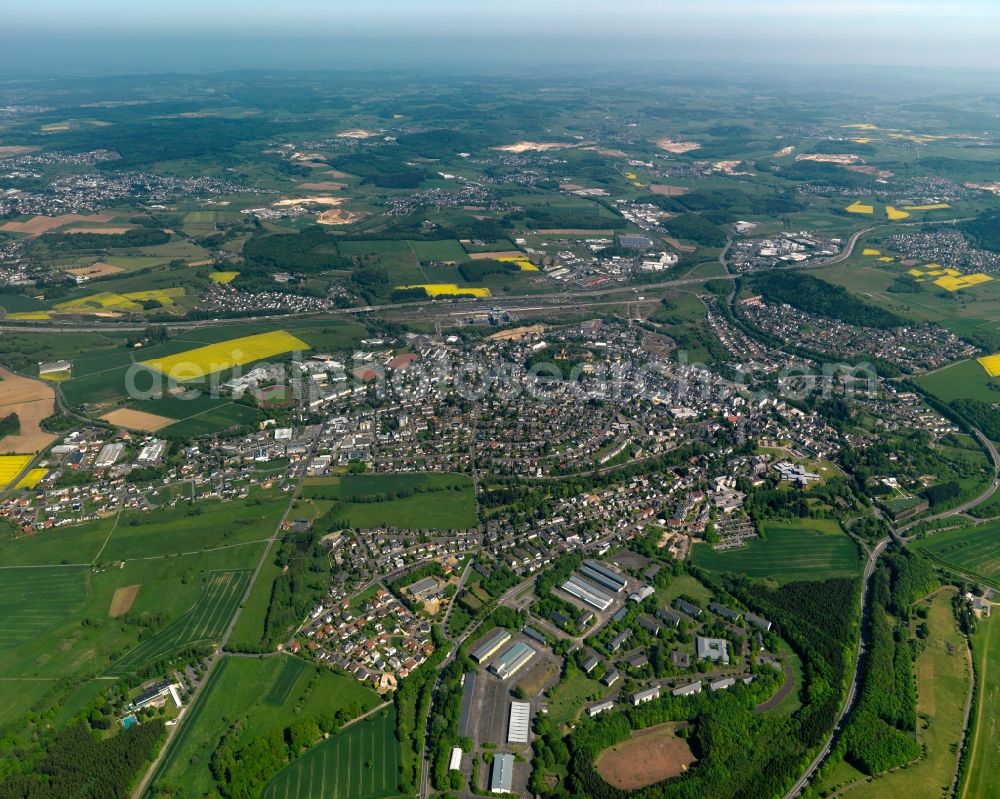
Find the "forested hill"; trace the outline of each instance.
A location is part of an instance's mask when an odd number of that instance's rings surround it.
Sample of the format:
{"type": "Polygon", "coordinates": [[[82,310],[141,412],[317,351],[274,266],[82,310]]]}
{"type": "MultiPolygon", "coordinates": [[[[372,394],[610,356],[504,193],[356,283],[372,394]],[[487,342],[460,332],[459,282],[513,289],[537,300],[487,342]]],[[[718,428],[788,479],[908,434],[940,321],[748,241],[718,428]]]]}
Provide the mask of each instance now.
{"type": "Polygon", "coordinates": [[[776,303],[785,303],[802,311],[832,318],[853,325],[885,329],[899,327],[907,324],[906,320],[891,312],[865,302],[843,288],[800,272],[788,272],[774,271],[752,278],[748,283],[749,289],[762,295],[765,300],[776,303]]]}

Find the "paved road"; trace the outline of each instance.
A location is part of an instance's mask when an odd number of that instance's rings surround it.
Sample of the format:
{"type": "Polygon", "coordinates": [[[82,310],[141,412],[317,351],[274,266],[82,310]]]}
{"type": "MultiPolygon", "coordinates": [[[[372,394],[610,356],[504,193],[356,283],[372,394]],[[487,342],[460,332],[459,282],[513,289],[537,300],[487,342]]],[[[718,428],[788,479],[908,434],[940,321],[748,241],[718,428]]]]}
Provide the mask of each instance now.
{"type": "MultiPolygon", "coordinates": [[[[804,773],[786,794],[784,799],[792,799],[799,796],[812,779],[832,750],[856,699],[861,677],[861,664],[865,650],[864,641],[864,622],[870,588],[870,580],[878,559],[892,540],[890,536],[880,540],[870,554],[864,571],[860,618],[862,627],[859,636],[857,655],[849,689],[833,730],[824,745],[804,773]]],[[[954,517],[988,501],[1000,486],[1000,454],[994,444],[978,428],[972,428],[974,434],[986,447],[994,464],[994,477],[989,486],[977,497],[955,508],[913,522],[898,529],[895,534],[904,544],[913,538],[901,535],[919,523],[954,517]]]]}

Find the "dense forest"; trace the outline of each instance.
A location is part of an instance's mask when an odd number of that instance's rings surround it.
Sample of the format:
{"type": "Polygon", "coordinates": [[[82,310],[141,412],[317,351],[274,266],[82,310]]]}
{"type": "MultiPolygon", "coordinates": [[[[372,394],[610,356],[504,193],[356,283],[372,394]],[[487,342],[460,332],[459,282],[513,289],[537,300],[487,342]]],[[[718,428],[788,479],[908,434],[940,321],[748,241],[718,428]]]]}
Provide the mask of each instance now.
{"type": "Polygon", "coordinates": [[[142,766],[151,760],[163,737],[165,728],[162,720],[150,720],[103,739],[82,720],[74,723],[55,736],[47,746],[41,761],[30,771],[9,776],[0,783],[0,799],[124,799],[142,766]]]}
{"type": "Polygon", "coordinates": [[[748,288],[761,294],[766,301],[790,305],[802,311],[838,320],[855,326],[883,329],[895,328],[906,324],[906,320],[891,312],[865,302],[840,287],[801,272],[792,273],[779,271],[772,271],[748,280],[748,288]]]}

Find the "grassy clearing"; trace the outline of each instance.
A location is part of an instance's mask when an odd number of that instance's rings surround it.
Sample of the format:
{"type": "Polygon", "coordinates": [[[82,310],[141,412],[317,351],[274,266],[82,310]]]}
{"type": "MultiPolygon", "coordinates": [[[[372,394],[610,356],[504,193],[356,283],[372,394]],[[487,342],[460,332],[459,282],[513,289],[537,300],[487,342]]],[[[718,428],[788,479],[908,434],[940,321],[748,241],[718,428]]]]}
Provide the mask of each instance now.
{"type": "Polygon", "coordinates": [[[608,690],[603,684],[586,676],[583,672],[574,669],[567,678],[550,690],[548,703],[549,717],[554,728],[558,729],[562,725],[569,724],[577,719],[582,713],[584,707],[603,698],[608,690]]]}
{"type": "Polygon", "coordinates": [[[272,589],[275,578],[281,573],[281,568],[274,563],[274,544],[270,549],[260,572],[230,637],[228,644],[233,650],[252,649],[258,647],[264,638],[265,622],[270,603],[272,589]]]}
{"type": "Polygon", "coordinates": [[[331,796],[355,799],[386,799],[399,795],[400,767],[399,745],[395,738],[395,711],[388,709],[351,726],[341,733],[318,745],[278,774],[266,785],[262,793],[262,799],[326,799],[331,796]]]}
{"type": "Polygon", "coordinates": [[[982,365],[973,360],[966,360],[937,371],[916,378],[916,382],[923,388],[944,402],[965,398],[992,403],[1000,401],[1000,380],[991,378],[982,365]]]}
{"type": "Polygon", "coordinates": [[[799,580],[820,580],[835,577],[852,577],[859,573],[861,566],[857,545],[840,528],[835,521],[811,520],[765,522],[763,538],[755,540],[743,548],[726,551],[716,551],[706,544],[695,544],[691,560],[697,565],[713,572],[734,572],[760,579],[769,578],[781,583],[799,580]]]}
{"type": "Polygon", "coordinates": [[[81,567],[55,567],[3,569],[0,574],[0,649],[9,650],[38,636],[55,626],[64,618],[78,612],[86,602],[89,590],[86,569],[81,567]]]}

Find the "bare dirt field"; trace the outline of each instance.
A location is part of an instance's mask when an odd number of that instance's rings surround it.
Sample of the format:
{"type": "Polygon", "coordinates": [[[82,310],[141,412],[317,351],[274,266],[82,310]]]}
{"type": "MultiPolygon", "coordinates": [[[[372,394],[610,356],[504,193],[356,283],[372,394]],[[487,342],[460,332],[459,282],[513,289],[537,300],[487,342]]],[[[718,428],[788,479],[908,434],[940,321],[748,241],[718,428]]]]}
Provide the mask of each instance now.
{"type": "Polygon", "coordinates": [[[112,227],[89,227],[71,228],[63,231],[68,234],[81,234],[79,233],[94,234],[117,235],[127,232],[133,228],[126,226],[116,226],[112,227]]]}
{"type": "Polygon", "coordinates": [[[513,144],[491,148],[497,151],[507,152],[517,154],[528,152],[542,152],[565,149],[574,147],[575,145],[567,143],[544,143],[528,141],[524,141],[513,144]]]}
{"type": "Polygon", "coordinates": [[[104,277],[125,271],[123,268],[102,262],[97,262],[89,266],[69,269],[65,270],[68,274],[90,278],[104,277]]]}
{"type": "Polygon", "coordinates": [[[672,247],[681,252],[695,252],[697,248],[691,245],[683,245],[675,238],[665,238],[664,241],[672,247]]]}
{"type": "Polygon", "coordinates": [[[336,179],[348,179],[352,177],[351,175],[345,172],[339,170],[331,169],[324,172],[324,174],[336,179]]]}
{"type": "Polygon", "coordinates": [[[0,159],[13,157],[26,154],[36,151],[41,148],[26,146],[0,146],[0,159]]]}
{"type": "Polygon", "coordinates": [[[361,214],[348,211],[342,209],[325,211],[317,217],[317,223],[327,225],[345,225],[354,223],[362,218],[361,214]]]}
{"type": "Polygon", "coordinates": [[[42,451],[58,437],[42,430],[40,424],[43,419],[53,415],[55,399],[53,388],[43,381],[19,376],[0,366],[0,415],[5,416],[15,412],[20,422],[20,434],[16,436],[7,436],[0,440],[0,453],[9,454],[23,454],[42,451]]]}
{"type": "Polygon", "coordinates": [[[595,768],[607,783],[624,790],[635,790],[681,774],[690,766],[694,759],[687,742],[676,736],[676,723],[667,723],[636,732],[627,740],[602,752],[595,761],[595,768]]]}
{"type": "Polygon", "coordinates": [[[581,148],[611,158],[627,158],[628,154],[619,149],[614,149],[595,146],[581,148]]]}
{"type": "Polygon", "coordinates": [[[470,253],[468,257],[472,260],[488,260],[500,258],[524,258],[528,257],[523,252],[516,250],[510,250],[506,251],[470,253]]]}
{"type": "Polygon", "coordinates": [[[658,195],[666,196],[670,197],[675,196],[680,196],[687,193],[688,189],[685,187],[675,186],[663,184],[650,184],[648,187],[651,193],[658,195]]]}
{"type": "Polygon", "coordinates": [[[299,184],[298,188],[311,191],[339,191],[345,189],[345,184],[333,182],[324,182],[308,182],[299,184]]]}
{"type": "Polygon", "coordinates": [[[108,614],[112,619],[120,616],[129,611],[141,586],[138,584],[117,588],[111,602],[108,614]]]}
{"type": "Polygon", "coordinates": [[[360,139],[370,138],[378,135],[379,133],[363,129],[353,129],[336,134],[338,138],[360,139]]]}
{"type": "Polygon", "coordinates": [[[541,695],[542,691],[557,680],[560,670],[554,661],[547,659],[534,666],[520,681],[518,686],[529,700],[541,695]]]}
{"type": "Polygon", "coordinates": [[[667,138],[660,138],[655,143],[658,148],[671,153],[678,154],[684,154],[701,148],[701,144],[694,142],[683,142],[677,141],[667,138]]]}
{"type": "Polygon", "coordinates": [[[106,223],[114,219],[114,214],[104,213],[87,216],[75,214],[67,214],[56,217],[36,216],[25,222],[8,222],[0,226],[0,230],[37,236],[60,227],[77,223],[106,223]]]}
{"type": "Polygon", "coordinates": [[[128,409],[121,409],[105,414],[100,418],[118,427],[147,432],[155,432],[169,425],[173,424],[176,420],[150,413],[128,409]]]}
{"type": "Polygon", "coordinates": [[[544,325],[538,324],[539,325],[526,326],[504,330],[487,337],[491,340],[504,340],[515,341],[530,335],[542,335],[546,329],[544,325]]]}
{"type": "Polygon", "coordinates": [[[345,202],[345,198],[322,196],[298,198],[285,198],[272,204],[276,207],[288,207],[298,205],[318,204],[323,205],[337,206],[345,202]]]}

